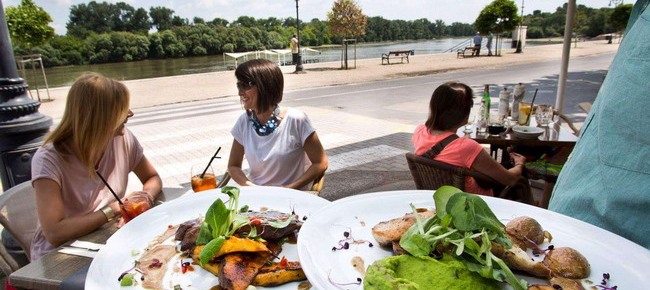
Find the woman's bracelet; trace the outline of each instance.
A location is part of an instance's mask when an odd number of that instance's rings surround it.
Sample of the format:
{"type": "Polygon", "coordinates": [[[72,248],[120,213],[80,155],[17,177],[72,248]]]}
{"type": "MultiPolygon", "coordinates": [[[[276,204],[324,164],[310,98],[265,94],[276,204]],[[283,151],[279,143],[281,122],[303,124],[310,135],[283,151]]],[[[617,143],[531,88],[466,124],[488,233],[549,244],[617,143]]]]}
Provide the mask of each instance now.
{"type": "Polygon", "coordinates": [[[108,222],[112,221],[115,217],[116,215],[113,209],[109,206],[104,206],[106,207],[101,208],[101,210],[106,217],[108,222]]]}

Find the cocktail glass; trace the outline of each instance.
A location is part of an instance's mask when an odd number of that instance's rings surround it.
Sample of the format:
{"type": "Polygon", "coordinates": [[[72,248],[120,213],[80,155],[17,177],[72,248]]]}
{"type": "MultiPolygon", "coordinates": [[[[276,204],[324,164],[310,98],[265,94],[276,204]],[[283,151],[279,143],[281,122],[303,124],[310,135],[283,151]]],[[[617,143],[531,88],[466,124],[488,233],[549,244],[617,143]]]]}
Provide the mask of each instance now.
{"type": "Polygon", "coordinates": [[[146,211],[150,209],[152,206],[150,199],[143,195],[136,195],[128,197],[124,200],[121,206],[120,213],[125,223],[129,222],[131,220],[146,211]]]}
{"type": "Polygon", "coordinates": [[[216,188],[217,184],[217,179],[211,166],[207,166],[207,171],[205,165],[193,165],[191,171],[191,182],[192,188],[194,192],[198,192],[202,191],[216,188]],[[203,172],[205,169],[205,173],[203,172]]]}

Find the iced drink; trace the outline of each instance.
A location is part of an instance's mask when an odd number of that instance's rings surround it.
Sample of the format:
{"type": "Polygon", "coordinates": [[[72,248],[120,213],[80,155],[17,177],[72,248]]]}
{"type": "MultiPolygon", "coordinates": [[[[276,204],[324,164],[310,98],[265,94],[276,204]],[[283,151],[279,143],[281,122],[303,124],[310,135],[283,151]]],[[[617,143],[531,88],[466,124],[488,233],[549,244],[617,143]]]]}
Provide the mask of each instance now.
{"type": "Polygon", "coordinates": [[[191,181],[192,188],[194,192],[198,192],[202,191],[216,188],[217,184],[217,180],[216,176],[212,173],[205,173],[202,179],[199,174],[192,176],[191,181]]]}
{"type": "Polygon", "coordinates": [[[518,110],[519,110],[519,119],[518,121],[519,125],[528,125],[529,123],[529,116],[532,109],[530,103],[522,102],[520,102],[518,110]]]}
{"type": "Polygon", "coordinates": [[[151,208],[151,204],[149,199],[145,196],[134,196],[126,198],[123,202],[123,204],[121,207],[120,213],[125,223],[129,222],[132,219],[151,208]]]}

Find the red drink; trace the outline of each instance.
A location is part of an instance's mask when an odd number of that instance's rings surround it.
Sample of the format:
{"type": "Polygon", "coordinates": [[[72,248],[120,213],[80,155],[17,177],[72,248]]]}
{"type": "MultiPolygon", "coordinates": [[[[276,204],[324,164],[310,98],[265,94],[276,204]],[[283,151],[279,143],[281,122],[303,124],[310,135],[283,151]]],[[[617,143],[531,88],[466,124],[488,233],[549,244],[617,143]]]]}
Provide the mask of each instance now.
{"type": "Polygon", "coordinates": [[[144,196],[135,196],[125,199],[121,208],[120,213],[125,223],[129,222],[132,219],[151,208],[150,202],[148,198],[144,196]]]}

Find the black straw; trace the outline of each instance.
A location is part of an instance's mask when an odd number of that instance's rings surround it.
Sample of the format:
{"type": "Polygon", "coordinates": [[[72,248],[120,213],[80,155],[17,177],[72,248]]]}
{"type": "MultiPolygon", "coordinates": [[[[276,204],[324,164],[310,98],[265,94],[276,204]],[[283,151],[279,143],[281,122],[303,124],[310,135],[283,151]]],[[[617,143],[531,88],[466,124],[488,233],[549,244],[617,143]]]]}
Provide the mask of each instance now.
{"type": "Polygon", "coordinates": [[[123,205],[123,203],[114,191],[110,186],[108,183],[98,171],[96,171],[96,173],[105,185],[113,195],[117,201],[122,207],[123,205]]]}
{"type": "Polygon", "coordinates": [[[538,88],[537,87],[534,93],[534,95],[531,102],[531,109],[530,109],[527,119],[529,125],[530,123],[530,119],[534,106],[533,107],[534,103],[538,90],[538,88]]]}
{"type": "Polygon", "coordinates": [[[221,158],[217,156],[221,149],[221,147],[219,147],[212,158],[210,160],[206,167],[203,171],[201,175],[200,174],[200,178],[203,178],[205,174],[210,166],[212,161],[216,158],[220,158],[219,159],[221,158]]]}

